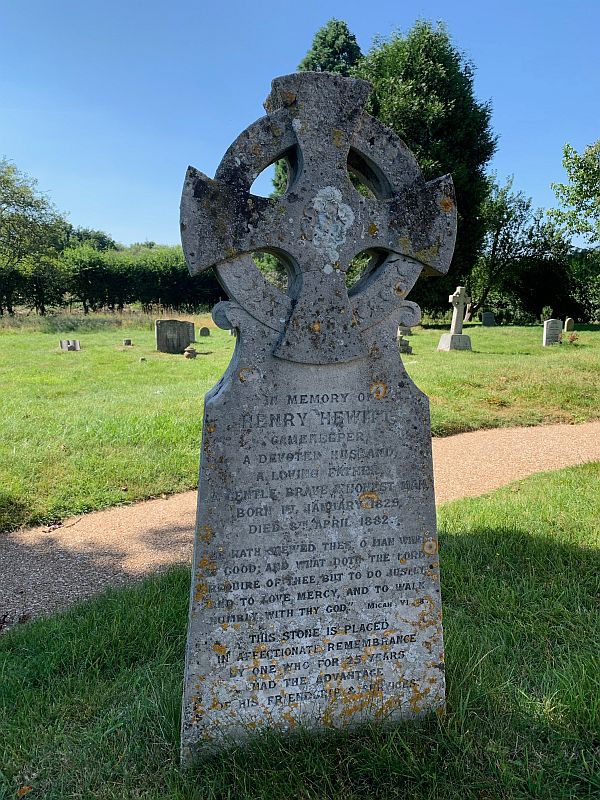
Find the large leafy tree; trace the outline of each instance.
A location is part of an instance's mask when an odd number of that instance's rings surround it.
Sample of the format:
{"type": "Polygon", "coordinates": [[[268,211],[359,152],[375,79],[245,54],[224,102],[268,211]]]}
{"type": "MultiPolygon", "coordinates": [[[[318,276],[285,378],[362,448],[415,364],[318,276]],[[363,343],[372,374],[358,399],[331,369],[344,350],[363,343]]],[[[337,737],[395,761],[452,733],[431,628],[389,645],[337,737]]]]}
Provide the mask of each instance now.
{"type": "Polygon", "coordinates": [[[36,181],[19,171],[12,162],[5,159],[0,161],[0,314],[5,312],[14,313],[14,306],[23,287],[23,279],[21,268],[24,262],[39,257],[47,260],[64,242],[64,221],[49,200],[37,190],[36,181]]]}
{"type": "Polygon", "coordinates": [[[550,212],[554,219],[571,235],[580,235],[586,237],[591,245],[600,245],[600,139],[579,154],[569,143],[565,145],[563,152],[563,165],[567,173],[568,183],[553,183],[552,186],[562,207],[550,212]]]}
{"type": "Polygon", "coordinates": [[[496,149],[496,139],[491,128],[491,107],[489,102],[478,102],[474,92],[474,66],[454,45],[445,27],[440,22],[436,26],[420,20],[406,35],[396,33],[388,39],[377,39],[372,49],[355,67],[353,74],[368,80],[374,85],[370,111],[397,133],[414,153],[427,180],[450,172],[455,185],[458,211],[458,231],[455,255],[448,275],[443,279],[418,283],[410,295],[428,309],[446,309],[449,290],[466,280],[476,261],[486,231],[479,212],[487,194],[486,166],[496,149]]]}

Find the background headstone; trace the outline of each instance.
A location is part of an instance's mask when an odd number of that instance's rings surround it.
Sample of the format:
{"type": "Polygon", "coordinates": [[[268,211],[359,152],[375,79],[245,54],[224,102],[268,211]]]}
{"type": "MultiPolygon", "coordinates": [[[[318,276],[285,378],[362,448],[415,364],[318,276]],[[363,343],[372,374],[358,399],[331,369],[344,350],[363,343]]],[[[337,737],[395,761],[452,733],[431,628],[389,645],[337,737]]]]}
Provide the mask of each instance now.
{"type": "Polygon", "coordinates": [[[412,328],[407,326],[399,326],[398,328],[397,335],[400,336],[409,336],[413,335],[412,330],[412,328]]]}
{"type": "Polygon", "coordinates": [[[548,346],[560,343],[563,327],[561,319],[550,319],[543,322],[543,346],[548,346]]]}
{"type": "Polygon", "coordinates": [[[174,320],[156,320],[155,324],[156,344],[157,351],[165,353],[176,354],[182,354],[187,346],[195,341],[194,328],[193,322],[174,320]]]}
{"type": "Polygon", "coordinates": [[[449,301],[453,307],[453,312],[451,324],[450,333],[442,335],[437,349],[440,351],[461,350],[471,350],[471,341],[468,335],[462,334],[462,330],[465,310],[466,305],[471,302],[471,298],[467,296],[465,287],[458,286],[454,293],[449,296],[449,301]]]}
{"type": "Polygon", "coordinates": [[[442,275],[449,269],[455,240],[456,210],[450,177],[426,183],[412,155],[391,131],[363,111],[371,85],[332,74],[307,72],[276,79],[266,105],[269,115],[250,126],[228,150],[213,180],[193,169],[188,170],[181,203],[182,242],[191,273],[214,267],[233,300],[214,307],[213,318],[222,329],[240,329],[235,354],[223,379],[205,398],[198,508],[185,671],[182,729],[182,761],[188,764],[196,750],[243,738],[259,727],[346,726],[369,720],[396,720],[438,710],[444,702],[442,625],[428,401],[410,380],[398,356],[397,327],[418,324],[419,307],[404,299],[423,269],[442,275]],[[256,174],[286,150],[297,150],[294,191],[276,198],[258,198],[248,192],[256,174]],[[292,298],[267,283],[249,253],[275,247],[297,265],[302,279],[292,283],[292,298]],[[388,254],[373,279],[348,297],[344,274],[355,255],[364,250],[366,230],[372,247],[388,254]],[[353,189],[346,174],[349,152],[357,170],[378,200],[367,199],[353,189]]]}
{"type": "Polygon", "coordinates": [[[495,316],[493,312],[488,311],[484,311],[481,315],[482,326],[487,327],[491,327],[495,326],[495,316]]]}
{"type": "Polygon", "coordinates": [[[78,351],[81,349],[79,340],[60,340],[60,347],[62,350],[73,351],[78,351]]]}
{"type": "Polygon", "coordinates": [[[402,335],[397,337],[397,342],[400,353],[412,354],[413,350],[412,347],[408,341],[404,339],[402,335]]]}
{"type": "Polygon", "coordinates": [[[567,317],[565,321],[564,327],[564,331],[566,332],[570,332],[575,330],[575,324],[573,318],[567,317]]]}
{"type": "Polygon", "coordinates": [[[210,336],[210,329],[207,327],[202,327],[201,329],[200,327],[199,335],[202,337],[206,337],[210,336]]]}
{"type": "Polygon", "coordinates": [[[123,346],[129,347],[132,346],[132,340],[130,339],[124,339],[123,342],[123,346]]]}

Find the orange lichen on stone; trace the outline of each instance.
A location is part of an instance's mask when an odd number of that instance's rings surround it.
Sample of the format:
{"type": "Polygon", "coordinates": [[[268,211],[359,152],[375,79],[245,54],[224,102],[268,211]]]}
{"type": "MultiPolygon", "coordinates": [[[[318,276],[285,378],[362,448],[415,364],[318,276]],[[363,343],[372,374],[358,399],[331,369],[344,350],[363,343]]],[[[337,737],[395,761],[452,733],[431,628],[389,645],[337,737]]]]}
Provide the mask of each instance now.
{"type": "Polygon", "coordinates": [[[368,231],[369,235],[373,237],[377,236],[378,232],[378,227],[376,223],[372,222],[368,227],[368,231]]]}
{"type": "Polygon", "coordinates": [[[452,200],[447,197],[445,197],[441,200],[440,205],[443,211],[448,212],[452,211],[453,207],[454,209],[454,204],[452,200]]]}
{"type": "Polygon", "coordinates": [[[202,556],[198,563],[198,570],[205,571],[211,574],[215,574],[217,570],[217,566],[215,561],[207,556],[202,556]]]}
{"type": "Polygon", "coordinates": [[[379,501],[380,497],[379,493],[375,491],[366,491],[359,494],[359,504],[362,509],[372,509],[377,501],[379,501]]]}
{"type": "Polygon", "coordinates": [[[437,551],[437,543],[435,539],[426,539],[423,544],[422,548],[424,552],[428,555],[434,555],[437,551]]]}
{"type": "Polygon", "coordinates": [[[209,587],[207,581],[202,581],[198,583],[197,582],[194,597],[195,601],[200,601],[205,599],[208,595],[209,591],[209,587]]]}
{"type": "Polygon", "coordinates": [[[229,653],[229,651],[227,647],[219,643],[216,643],[212,645],[212,650],[219,655],[224,657],[225,656],[229,653]]]}
{"type": "Polygon", "coordinates": [[[388,393],[388,388],[387,384],[382,381],[375,381],[370,384],[370,392],[376,400],[380,400],[386,397],[388,393]]]}
{"type": "Polygon", "coordinates": [[[214,536],[214,532],[212,528],[206,525],[200,525],[198,531],[198,538],[202,541],[206,543],[210,543],[214,536]]]}
{"type": "Polygon", "coordinates": [[[311,323],[309,327],[310,327],[311,332],[316,333],[320,333],[321,331],[321,325],[320,321],[315,321],[311,323]]]}

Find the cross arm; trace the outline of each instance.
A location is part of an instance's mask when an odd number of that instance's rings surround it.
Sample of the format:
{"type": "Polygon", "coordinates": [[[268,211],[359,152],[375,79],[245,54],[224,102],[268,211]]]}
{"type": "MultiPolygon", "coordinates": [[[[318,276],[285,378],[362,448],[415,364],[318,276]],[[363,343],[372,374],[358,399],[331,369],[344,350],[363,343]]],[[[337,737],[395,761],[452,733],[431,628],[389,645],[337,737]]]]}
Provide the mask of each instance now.
{"type": "Polygon", "coordinates": [[[269,246],[269,230],[273,225],[277,201],[253,195],[241,186],[232,186],[218,180],[211,179],[193,167],[189,167],[186,174],[181,203],[181,232],[183,246],[190,272],[196,274],[240,255],[269,246]]]}

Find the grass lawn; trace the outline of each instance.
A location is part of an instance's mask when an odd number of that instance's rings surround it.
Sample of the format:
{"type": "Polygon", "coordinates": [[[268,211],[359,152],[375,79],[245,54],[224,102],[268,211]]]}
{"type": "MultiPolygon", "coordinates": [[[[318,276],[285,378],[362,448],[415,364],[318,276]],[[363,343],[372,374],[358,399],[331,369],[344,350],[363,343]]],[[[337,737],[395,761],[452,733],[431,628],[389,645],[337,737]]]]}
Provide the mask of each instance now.
{"type": "Polygon", "coordinates": [[[120,800],[131,798],[153,800],[363,800],[370,798],[425,800],[495,800],[599,798],[600,794],[600,503],[600,463],[535,476],[484,497],[447,504],[440,512],[442,582],[448,674],[448,714],[387,729],[369,727],[349,733],[336,733],[258,736],[251,747],[224,752],[182,775],[177,758],[189,573],[181,569],[132,589],[111,592],[66,613],[14,629],[0,639],[0,799],[12,798],[32,787],[27,797],[49,800],[120,800]]]}
{"type": "MultiPolygon", "coordinates": [[[[200,339],[197,347],[202,354],[195,360],[155,352],[154,333],[148,322],[128,322],[118,328],[105,319],[36,320],[19,328],[0,325],[0,421],[0,529],[59,520],[74,514],[195,487],[199,460],[203,395],[225,371],[235,343],[228,332],[215,329],[208,315],[195,321],[212,326],[212,337],[200,339]],[[82,350],[76,353],[59,351],[58,338],[81,338],[82,350]],[[121,347],[123,338],[132,338],[134,348],[121,347]]],[[[434,436],[488,427],[583,421],[600,416],[600,326],[580,330],[578,344],[541,348],[541,328],[475,328],[470,329],[474,352],[437,353],[440,329],[420,329],[410,340],[415,352],[404,360],[413,380],[430,396],[434,436]]]]}

